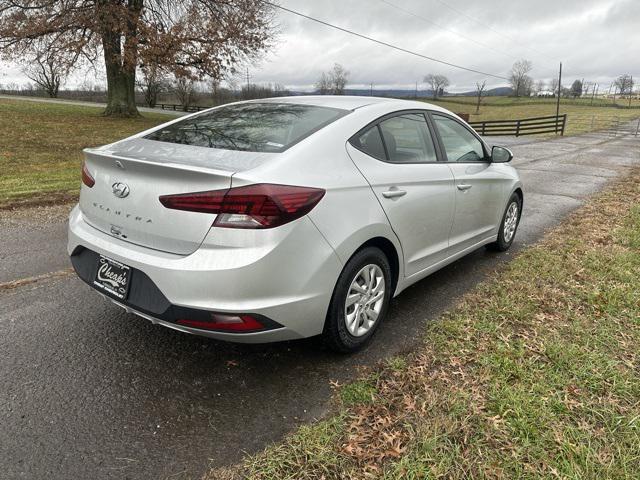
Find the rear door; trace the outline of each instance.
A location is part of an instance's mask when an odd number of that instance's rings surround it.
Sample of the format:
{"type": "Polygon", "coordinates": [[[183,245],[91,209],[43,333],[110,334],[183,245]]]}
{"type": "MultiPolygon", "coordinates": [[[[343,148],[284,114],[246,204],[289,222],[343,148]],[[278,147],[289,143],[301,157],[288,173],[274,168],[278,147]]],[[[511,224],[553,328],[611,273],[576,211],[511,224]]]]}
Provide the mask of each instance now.
{"type": "Polygon", "coordinates": [[[438,161],[432,132],[422,111],[407,111],[384,117],[355,135],[350,141],[347,147],[349,154],[374,191],[402,245],[407,276],[420,272],[446,258],[448,245],[448,238],[454,214],[454,185],[452,172],[446,163],[438,161]]]}
{"type": "Polygon", "coordinates": [[[452,171],[455,179],[455,215],[450,237],[450,252],[454,254],[487,239],[495,231],[502,214],[504,191],[509,180],[493,166],[482,141],[467,127],[453,117],[438,113],[431,113],[440,143],[443,155],[452,171]]]}

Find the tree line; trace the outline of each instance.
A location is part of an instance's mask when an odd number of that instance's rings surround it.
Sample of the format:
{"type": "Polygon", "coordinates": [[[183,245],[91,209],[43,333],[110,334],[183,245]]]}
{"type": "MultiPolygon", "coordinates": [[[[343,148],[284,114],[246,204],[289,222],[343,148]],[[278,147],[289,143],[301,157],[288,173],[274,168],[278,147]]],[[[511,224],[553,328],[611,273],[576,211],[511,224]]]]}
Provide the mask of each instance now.
{"type": "Polygon", "coordinates": [[[276,32],[273,7],[266,3],[249,0],[185,0],[178,2],[166,0],[76,0],[54,1],[30,0],[0,0],[0,54],[5,59],[22,63],[30,78],[52,95],[57,95],[62,79],[75,69],[88,67],[106,72],[107,100],[106,115],[137,116],[136,87],[140,80],[151,88],[149,94],[153,97],[159,75],[171,75],[177,85],[187,86],[196,81],[220,81],[237,72],[240,66],[254,61],[272,45],[276,32]]]}

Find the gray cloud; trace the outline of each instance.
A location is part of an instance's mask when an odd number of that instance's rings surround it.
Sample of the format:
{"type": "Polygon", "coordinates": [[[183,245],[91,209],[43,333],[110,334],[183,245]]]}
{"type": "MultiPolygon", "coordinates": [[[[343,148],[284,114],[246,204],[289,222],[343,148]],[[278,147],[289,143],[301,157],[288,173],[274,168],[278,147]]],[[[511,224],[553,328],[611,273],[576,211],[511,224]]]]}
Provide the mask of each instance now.
{"type": "MultiPolygon", "coordinates": [[[[563,60],[567,79],[583,78],[604,83],[624,72],[640,74],[640,34],[638,27],[640,4],[637,0],[539,0],[535,2],[495,0],[441,0],[465,15],[448,8],[438,0],[387,0],[399,7],[411,11],[429,21],[414,17],[379,0],[339,1],[283,0],[282,5],[399,46],[448,61],[505,77],[516,58],[526,58],[533,61],[535,78],[549,79],[557,74],[558,63],[563,60]]],[[[282,12],[278,16],[283,33],[277,47],[253,73],[255,80],[298,86],[311,86],[322,70],[330,68],[334,61],[341,63],[351,71],[351,84],[400,85],[409,86],[429,72],[443,73],[451,79],[453,89],[467,89],[484,77],[407,55],[282,12]]],[[[501,80],[487,79],[490,85],[504,84],[501,80]]]]}
{"type": "MultiPolygon", "coordinates": [[[[380,0],[281,0],[282,5],[306,14],[420,53],[501,76],[507,76],[512,63],[519,58],[528,58],[534,63],[533,78],[547,80],[557,75],[558,62],[564,61],[566,83],[578,78],[607,85],[617,76],[626,72],[640,77],[640,0],[538,0],[534,2],[518,0],[386,0],[425,19],[416,18],[380,0]],[[461,14],[444,5],[450,5],[461,14]]],[[[411,56],[343,33],[284,12],[277,15],[281,33],[275,48],[257,65],[249,69],[254,82],[280,83],[292,88],[310,88],[323,70],[327,70],[336,62],[343,64],[351,73],[350,84],[357,85],[397,86],[409,88],[429,73],[443,73],[451,79],[451,91],[472,89],[475,81],[487,79],[490,86],[502,85],[506,82],[463,71],[411,56]]],[[[0,78],[0,82],[25,81],[16,68],[5,69],[5,76],[0,78]]]]}

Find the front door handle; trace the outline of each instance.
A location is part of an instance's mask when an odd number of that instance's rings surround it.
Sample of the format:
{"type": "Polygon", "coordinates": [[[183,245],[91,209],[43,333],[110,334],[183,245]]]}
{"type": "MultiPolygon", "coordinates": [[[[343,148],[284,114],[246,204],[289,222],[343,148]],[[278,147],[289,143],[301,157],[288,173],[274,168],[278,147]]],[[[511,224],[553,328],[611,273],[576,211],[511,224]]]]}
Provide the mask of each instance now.
{"type": "Polygon", "coordinates": [[[457,186],[458,190],[463,191],[464,191],[468,190],[472,188],[472,185],[466,184],[458,184],[457,186]]]}
{"type": "Polygon", "coordinates": [[[407,192],[403,190],[394,189],[396,190],[391,190],[383,192],[382,193],[383,197],[388,198],[395,198],[404,196],[407,192]]]}

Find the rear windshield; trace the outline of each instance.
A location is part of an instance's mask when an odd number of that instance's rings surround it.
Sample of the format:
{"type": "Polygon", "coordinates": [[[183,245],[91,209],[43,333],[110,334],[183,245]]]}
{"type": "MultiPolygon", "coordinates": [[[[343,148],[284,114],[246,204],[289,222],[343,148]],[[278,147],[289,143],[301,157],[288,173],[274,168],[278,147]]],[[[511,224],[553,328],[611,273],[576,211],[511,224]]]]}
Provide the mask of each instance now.
{"type": "Polygon", "coordinates": [[[145,138],[159,141],[220,149],[259,152],[281,152],[339,118],[350,112],[346,110],[315,106],[281,103],[249,103],[223,107],[180,121],[149,134],[145,138]]]}

